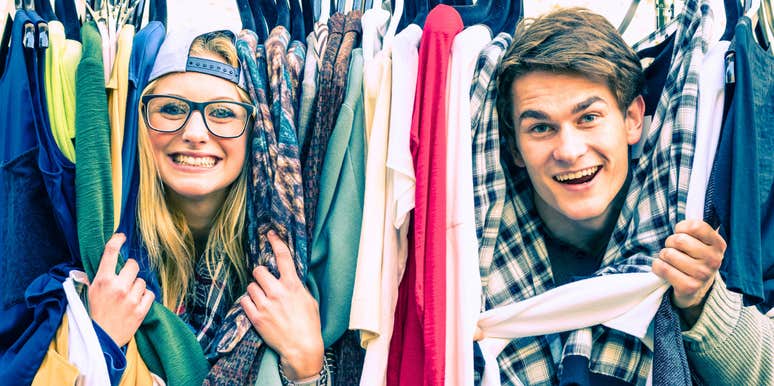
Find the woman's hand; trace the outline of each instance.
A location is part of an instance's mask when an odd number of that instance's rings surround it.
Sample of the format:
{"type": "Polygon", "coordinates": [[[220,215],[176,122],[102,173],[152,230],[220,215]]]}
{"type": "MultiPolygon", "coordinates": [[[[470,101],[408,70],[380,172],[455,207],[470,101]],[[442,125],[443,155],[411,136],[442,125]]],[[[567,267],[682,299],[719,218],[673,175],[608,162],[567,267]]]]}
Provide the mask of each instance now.
{"type": "Polygon", "coordinates": [[[321,371],[324,359],[324,347],[321,334],[321,325],[318,304],[301,282],[296,272],[295,265],[288,248],[272,230],[267,235],[276,258],[280,276],[278,280],[263,265],[252,270],[256,282],[248,284],[247,291],[250,296],[242,296],[240,303],[254,327],[268,345],[278,352],[284,373],[289,379],[296,380],[312,377],[321,371]]]}
{"type": "Polygon", "coordinates": [[[705,299],[714,282],[716,274],[721,265],[726,247],[726,242],[718,232],[713,229],[706,222],[698,220],[685,220],[680,222],[675,226],[674,233],[666,239],[665,248],[660,251],[659,258],[653,262],[653,273],[667,281],[673,286],[673,301],[680,310],[684,320],[692,327],[702,312],[705,299]]]}
{"type": "Polygon", "coordinates": [[[128,259],[119,274],[115,274],[119,251],[126,238],[122,233],[114,234],[106,245],[97,272],[88,289],[88,295],[89,311],[92,319],[112,338],[119,347],[127,344],[135,333],[151,307],[155,296],[152,291],[147,291],[145,281],[141,278],[136,278],[140,268],[134,259],[128,259]]]}

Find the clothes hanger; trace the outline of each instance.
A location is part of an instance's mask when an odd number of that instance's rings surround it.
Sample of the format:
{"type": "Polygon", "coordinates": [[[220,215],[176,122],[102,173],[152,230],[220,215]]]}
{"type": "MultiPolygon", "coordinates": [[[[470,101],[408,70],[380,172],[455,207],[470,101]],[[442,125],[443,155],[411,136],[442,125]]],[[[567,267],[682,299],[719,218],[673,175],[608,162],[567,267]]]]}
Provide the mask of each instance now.
{"type": "Polygon", "coordinates": [[[277,21],[275,26],[283,25],[289,32],[290,30],[290,10],[288,0],[277,0],[276,6],[277,12],[277,21]]]}
{"type": "Polygon", "coordinates": [[[48,22],[50,21],[54,21],[58,20],[51,6],[51,2],[48,0],[33,0],[34,8],[41,18],[48,22]]]}
{"type": "Polygon", "coordinates": [[[154,21],[158,21],[162,23],[166,29],[167,25],[167,5],[166,0],[150,0],[149,5],[150,5],[149,12],[149,20],[154,21]]]}
{"type": "MultiPolygon", "coordinates": [[[[486,25],[490,30],[493,35],[494,35],[502,31],[511,9],[517,6],[516,2],[511,0],[490,0],[491,2],[486,17],[479,23],[486,25]]],[[[461,6],[465,8],[470,6],[461,6]]],[[[467,26],[469,24],[463,24],[467,26]]]]}
{"type": "Polygon", "coordinates": [[[5,20],[3,32],[0,36],[0,77],[5,73],[6,59],[8,55],[10,47],[10,41],[12,33],[13,22],[10,13],[8,13],[5,20]]]}
{"type": "Polygon", "coordinates": [[[770,0],[764,0],[761,4],[761,8],[759,12],[759,26],[763,29],[763,34],[769,47],[774,43],[774,13],[772,10],[772,5],[770,0]]]}
{"type": "Polygon", "coordinates": [[[421,27],[424,27],[424,24],[431,7],[430,8],[429,0],[417,0],[416,3],[417,7],[416,12],[412,21],[411,22],[412,24],[416,24],[421,27]]]}
{"type": "Polygon", "coordinates": [[[312,4],[311,0],[301,0],[302,11],[304,24],[304,28],[306,32],[311,32],[314,28],[315,17],[314,16],[314,8],[312,4]]]}
{"type": "Polygon", "coordinates": [[[277,25],[277,16],[278,18],[277,6],[273,0],[257,0],[259,3],[253,3],[253,9],[255,10],[257,5],[260,9],[265,23],[268,31],[270,31],[273,27],[277,25]]]}
{"type": "Polygon", "coordinates": [[[518,22],[522,19],[523,15],[523,0],[512,0],[509,7],[508,15],[501,28],[500,32],[504,32],[509,34],[512,36],[514,35],[518,22]]]}
{"type": "Polygon", "coordinates": [[[64,26],[66,39],[80,41],[80,27],[81,25],[74,2],[70,0],[69,4],[65,4],[65,0],[56,0],[55,7],[54,9],[58,18],[64,26]]]}
{"type": "Polygon", "coordinates": [[[236,2],[241,22],[242,22],[242,28],[254,31],[256,31],[256,25],[254,18],[254,14],[250,4],[248,0],[237,0],[236,2]]]}
{"type": "Polygon", "coordinates": [[[621,23],[618,28],[619,34],[623,35],[626,30],[631,22],[635,14],[639,4],[641,0],[633,0],[630,5],[621,23]]]}
{"type": "Polygon", "coordinates": [[[720,39],[722,41],[728,41],[732,40],[735,33],[736,26],[740,16],[741,6],[740,2],[737,0],[724,0],[724,10],[726,22],[725,27],[720,39]]]}
{"type": "Polygon", "coordinates": [[[305,23],[304,16],[302,12],[300,0],[288,0],[290,4],[290,31],[292,40],[296,40],[304,42],[306,37],[307,31],[305,27],[305,23]]]}
{"type": "MultiPolygon", "coordinates": [[[[394,0],[394,4],[392,4],[392,14],[390,18],[386,32],[383,38],[383,47],[388,45],[395,36],[399,26],[401,23],[404,11],[404,0],[394,0]]],[[[371,5],[372,9],[373,8],[381,7],[381,2],[378,0],[374,0],[371,5]]]]}
{"type": "Polygon", "coordinates": [[[135,26],[136,30],[140,30],[142,26],[141,26],[146,6],[146,0],[140,0],[136,7],[134,12],[129,19],[128,22],[135,26]]]}
{"type": "MultiPolygon", "coordinates": [[[[416,15],[416,1],[409,1],[404,4],[402,15],[398,26],[398,30],[402,30],[408,25],[412,22],[416,15]]],[[[395,4],[397,4],[397,0],[393,0],[393,10],[395,9],[395,4]]],[[[380,0],[374,0],[375,3],[380,0]]],[[[394,15],[395,11],[393,11],[394,15]]]]}
{"type": "Polygon", "coordinates": [[[331,14],[331,0],[321,0],[320,14],[318,20],[323,23],[327,23],[329,18],[331,14]]]}

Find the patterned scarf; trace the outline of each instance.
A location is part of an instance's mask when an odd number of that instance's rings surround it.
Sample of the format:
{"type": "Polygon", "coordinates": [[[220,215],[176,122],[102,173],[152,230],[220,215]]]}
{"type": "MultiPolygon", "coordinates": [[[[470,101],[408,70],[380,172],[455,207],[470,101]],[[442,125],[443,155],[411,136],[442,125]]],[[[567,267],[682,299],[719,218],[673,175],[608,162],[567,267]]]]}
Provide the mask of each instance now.
{"type": "MultiPolygon", "coordinates": [[[[257,108],[257,114],[251,133],[250,183],[248,191],[247,216],[247,258],[251,266],[265,265],[277,277],[276,261],[265,233],[273,229],[288,246],[294,259],[299,277],[304,281],[307,273],[307,238],[303,212],[303,193],[294,118],[298,103],[298,88],[305,50],[303,43],[294,41],[288,45],[290,36],[285,27],[277,26],[271,33],[264,46],[259,44],[255,32],[243,30],[236,45],[240,61],[247,78],[248,91],[257,108]]],[[[211,275],[205,265],[197,264],[196,279],[190,301],[189,319],[198,331],[197,335],[208,358],[214,364],[204,384],[254,384],[258,375],[259,363],[265,346],[237,301],[231,301],[225,279],[227,273],[225,259],[219,254],[211,275]]]]}
{"type": "MultiPolygon", "coordinates": [[[[694,145],[699,71],[711,32],[711,17],[708,4],[703,3],[699,12],[698,0],[688,0],[680,19],[670,73],[644,144],[642,156],[632,170],[630,187],[598,274],[609,274],[648,271],[653,260],[678,221],[683,218],[694,145]]],[[[596,326],[558,335],[550,335],[516,339],[498,356],[503,384],[554,384],[559,379],[557,364],[566,356],[578,354],[590,359],[590,371],[637,384],[644,384],[650,371],[653,353],[636,338],[602,326],[596,326]]],[[[543,236],[543,226],[532,202],[532,187],[526,171],[503,160],[503,166],[509,176],[499,233],[491,266],[482,265],[482,278],[485,283],[485,307],[489,309],[532,297],[554,287],[553,276],[543,236]]]]}

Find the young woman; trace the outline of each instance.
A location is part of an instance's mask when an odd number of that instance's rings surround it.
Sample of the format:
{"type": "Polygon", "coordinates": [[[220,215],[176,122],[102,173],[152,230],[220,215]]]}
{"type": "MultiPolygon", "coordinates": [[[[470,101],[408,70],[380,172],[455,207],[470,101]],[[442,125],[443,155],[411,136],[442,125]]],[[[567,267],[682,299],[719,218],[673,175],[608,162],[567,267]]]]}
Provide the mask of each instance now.
{"type": "MultiPolygon", "coordinates": [[[[138,227],[151,264],[160,280],[162,304],[185,318],[198,333],[204,328],[199,322],[207,317],[198,314],[192,300],[197,273],[206,272],[212,277],[214,266],[226,269],[226,303],[230,306],[237,297],[247,292],[240,302],[252,324],[264,341],[279,354],[282,374],[297,384],[316,384],[321,371],[326,371],[317,303],[299,280],[288,248],[274,233],[268,234],[281,276],[278,280],[263,267],[250,271],[243,249],[245,235],[249,130],[255,111],[240,77],[240,68],[233,33],[226,31],[199,33],[181,30],[169,33],[159,52],[148,85],[141,98],[141,116],[138,135],[140,178],[138,200],[138,227]]],[[[114,269],[118,251],[126,237],[118,233],[107,243],[101,265],[89,289],[88,298],[91,318],[120,346],[126,345],[137,330],[154,300],[154,295],[137,275],[140,267],[130,258],[117,276],[114,269]]],[[[225,314],[207,320],[220,321],[225,314]]],[[[207,325],[207,329],[214,331],[218,326],[207,325]]]]}

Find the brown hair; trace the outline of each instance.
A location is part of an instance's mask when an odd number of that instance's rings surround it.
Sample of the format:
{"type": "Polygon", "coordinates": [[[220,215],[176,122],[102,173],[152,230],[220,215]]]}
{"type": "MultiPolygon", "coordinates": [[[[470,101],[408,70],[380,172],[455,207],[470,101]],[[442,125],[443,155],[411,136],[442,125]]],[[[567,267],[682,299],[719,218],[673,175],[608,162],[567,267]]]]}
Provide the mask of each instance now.
{"type": "Polygon", "coordinates": [[[518,25],[511,46],[503,57],[498,76],[498,96],[497,105],[501,126],[500,135],[511,154],[516,154],[516,141],[513,120],[513,104],[512,85],[516,79],[530,72],[537,71],[580,75],[589,79],[607,84],[622,111],[625,111],[635,98],[641,94],[644,82],[643,72],[637,55],[625,42],[619,33],[604,17],[584,8],[564,8],[533,19],[524,19],[518,25]]]}

